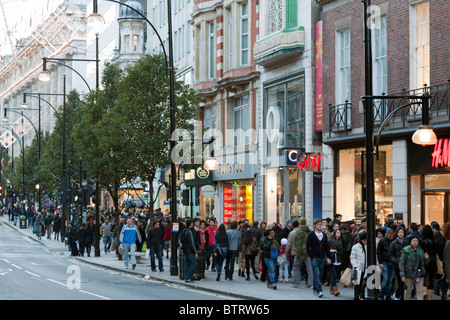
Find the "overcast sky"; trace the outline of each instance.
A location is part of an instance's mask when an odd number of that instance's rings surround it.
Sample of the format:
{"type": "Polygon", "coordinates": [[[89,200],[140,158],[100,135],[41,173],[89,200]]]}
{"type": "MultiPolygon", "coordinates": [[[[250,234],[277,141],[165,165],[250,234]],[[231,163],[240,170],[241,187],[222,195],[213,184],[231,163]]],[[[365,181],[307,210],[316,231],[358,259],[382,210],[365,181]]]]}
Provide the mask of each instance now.
{"type": "Polygon", "coordinates": [[[49,10],[60,4],[64,0],[0,0],[0,55],[11,54],[12,51],[11,44],[15,45],[17,39],[28,36],[49,10]],[[8,32],[9,30],[10,37],[8,37],[8,32]]]}

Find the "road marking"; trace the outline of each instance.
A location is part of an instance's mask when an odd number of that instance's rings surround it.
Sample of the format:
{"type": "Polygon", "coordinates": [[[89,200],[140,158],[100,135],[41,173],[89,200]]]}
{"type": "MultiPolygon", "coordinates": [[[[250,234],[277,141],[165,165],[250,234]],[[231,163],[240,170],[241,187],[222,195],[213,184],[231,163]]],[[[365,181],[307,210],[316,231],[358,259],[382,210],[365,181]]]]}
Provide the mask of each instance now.
{"type": "Polygon", "coordinates": [[[60,285],[64,287],[66,287],[68,286],[64,283],[62,283],[52,279],[46,279],[49,281],[60,285]]]}
{"type": "Polygon", "coordinates": [[[13,266],[18,269],[22,270],[22,268],[14,264],[10,264],[13,266]]]}
{"type": "Polygon", "coordinates": [[[111,298],[109,298],[99,295],[89,292],[79,289],[81,290],[78,291],[91,295],[107,300],[111,300],[111,298]]]}
{"type": "Polygon", "coordinates": [[[36,277],[40,277],[40,276],[29,271],[24,271],[27,273],[31,275],[36,277]]]}

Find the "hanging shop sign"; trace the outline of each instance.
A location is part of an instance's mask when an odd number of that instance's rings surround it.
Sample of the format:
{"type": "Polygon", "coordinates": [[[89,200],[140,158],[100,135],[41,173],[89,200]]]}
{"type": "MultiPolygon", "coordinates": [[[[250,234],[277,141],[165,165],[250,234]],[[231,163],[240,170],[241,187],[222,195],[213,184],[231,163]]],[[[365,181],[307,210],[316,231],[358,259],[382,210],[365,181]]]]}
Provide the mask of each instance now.
{"type": "Polygon", "coordinates": [[[417,145],[411,142],[408,142],[408,153],[407,157],[408,161],[408,173],[413,174],[442,173],[446,173],[450,172],[450,138],[438,138],[436,144],[431,146],[425,146],[417,145]]]}
{"type": "Polygon", "coordinates": [[[309,171],[316,172],[320,171],[321,157],[320,153],[303,153],[305,154],[300,154],[298,155],[297,166],[300,172],[301,171],[309,171]]]}

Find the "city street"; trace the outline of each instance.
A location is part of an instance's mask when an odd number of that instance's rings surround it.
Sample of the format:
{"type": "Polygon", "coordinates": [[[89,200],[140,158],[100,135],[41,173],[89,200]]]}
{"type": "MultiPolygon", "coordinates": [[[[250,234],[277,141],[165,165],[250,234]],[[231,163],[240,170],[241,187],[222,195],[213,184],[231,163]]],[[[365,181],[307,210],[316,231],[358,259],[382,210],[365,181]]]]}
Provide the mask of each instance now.
{"type": "Polygon", "coordinates": [[[191,290],[186,290],[179,286],[163,284],[159,281],[145,280],[142,276],[124,273],[90,265],[71,258],[61,243],[61,249],[50,249],[37,241],[19,232],[5,223],[0,223],[0,281],[1,285],[0,300],[184,300],[188,299],[197,300],[226,299],[226,296],[191,290]],[[80,288],[76,288],[75,281],[70,281],[70,277],[76,274],[73,270],[77,271],[80,276],[80,288]]]}

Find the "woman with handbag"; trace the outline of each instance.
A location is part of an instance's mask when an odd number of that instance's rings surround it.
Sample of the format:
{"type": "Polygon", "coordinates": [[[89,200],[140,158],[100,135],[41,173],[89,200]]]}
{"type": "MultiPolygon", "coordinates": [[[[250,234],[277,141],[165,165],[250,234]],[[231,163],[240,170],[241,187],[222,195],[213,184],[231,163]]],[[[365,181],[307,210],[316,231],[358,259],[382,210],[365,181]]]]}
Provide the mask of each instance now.
{"type": "Polygon", "coordinates": [[[423,291],[424,278],[426,274],[425,268],[428,263],[429,256],[419,245],[419,236],[414,236],[410,238],[410,245],[406,246],[402,251],[399,263],[400,275],[401,279],[406,285],[405,300],[410,300],[413,287],[415,285],[417,300],[423,300],[424,296],[423,291]]]}
{"type": "Polygon", "coordinates": [[[431,300],[433,295],[434,289],[434,280],[437,269],[436,260],[436,255],[437,253],[434,236],[432,229],[430,225],[425,225],[422,230],[422,236],[420,240],[419,239],[419,244],[423,251],[428,254],[430,258],[428,263],[426,267],[426,276],[424,285],[426,286],[426,295],[425,300],[431,300]]]}
{"type": "Polygon", "coordinates": [[[213,247],[213,251],[216,258],[216,266],[217,276],[216,281],[220,281],[220,278],[224,260],[226,258],[229,245],[229,241],[228,237],[226,233],[226,229],[224,224],[221,224],[218,228],[218,229],[216,233],[213,247]]]}
{"type": "Polygon", "coordinates": [[[354,285],[354,300],[365,299],[364,295],[365,283],[367,264],[367,254],[366,256],[367,248],[367,235],[365,231],[362,232],[357,235],[358,242],[353,245],[350,256],[350,261],[353,269],[352,272],[352,282],[354,285]]]}
{"type": "Polygon", "coordinates": [[[245,258],[245,264],[247,276],[246,280],[250,282],[250,268],[252,269],[255,279],[258,280],[258,276],[256,275],[255,260],[256,255],[259,251],[259,246],[255,236],[253,234],[249,229],[249,225],[246,223],[244,223],[243,228],[243,239],[241,245],[241,249],[243,254],[245,258]]]}
{"type": "Polygon", "coordinates": [[[333,231],[333,232],[328,242],[330,250],[331,258],[330,273],[331,271],[330,290],[330,295],[338,296],[340,293],[337,287],[337,278],[339,274],[340,276],[341,268],[342,264],[341,259],[343,252],[343,246],[341,236],[341,230],[337,229],[333,231]]]}

